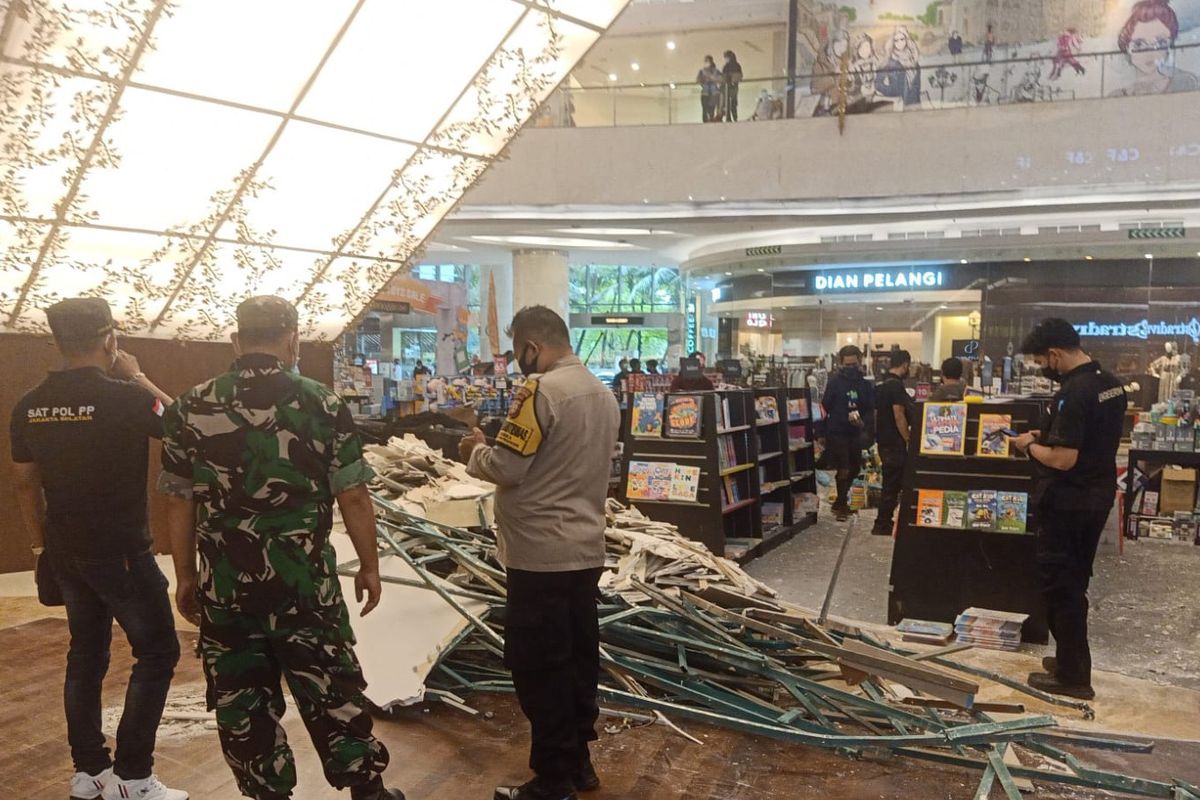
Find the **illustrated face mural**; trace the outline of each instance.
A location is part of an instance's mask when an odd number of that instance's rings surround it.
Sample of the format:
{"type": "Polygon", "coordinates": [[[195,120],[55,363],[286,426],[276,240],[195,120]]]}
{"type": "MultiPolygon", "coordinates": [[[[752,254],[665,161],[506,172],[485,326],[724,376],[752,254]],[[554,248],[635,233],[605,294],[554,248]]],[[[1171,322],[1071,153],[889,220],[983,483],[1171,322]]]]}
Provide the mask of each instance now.
{"type": "Polygon", "coordinates": [[[1149,73],[1158,71],[1166,58],[1174,40],[1174,36],[1166,24],[1158,20],[1152,20],[1147,22],[1137,23],[1132,30],[1132,35],[1127,51],[1130,62],[1139,73],[1149,73]]]}

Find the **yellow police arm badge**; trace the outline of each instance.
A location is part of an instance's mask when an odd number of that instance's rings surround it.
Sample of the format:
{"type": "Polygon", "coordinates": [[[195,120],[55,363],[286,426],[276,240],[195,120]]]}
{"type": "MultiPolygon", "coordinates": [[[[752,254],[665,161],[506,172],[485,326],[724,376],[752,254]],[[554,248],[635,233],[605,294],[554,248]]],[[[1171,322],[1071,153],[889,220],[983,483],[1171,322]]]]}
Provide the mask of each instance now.
{"type": "Polygon", "coordinates": [[[542,431],[537,417],[535,400],[538,384],[537,379],[529,379],[515,393],[509,413],[496,438],[497,445],[503,446],[522,456],[531,456],[536,454],[542,440],[542,431]]]}

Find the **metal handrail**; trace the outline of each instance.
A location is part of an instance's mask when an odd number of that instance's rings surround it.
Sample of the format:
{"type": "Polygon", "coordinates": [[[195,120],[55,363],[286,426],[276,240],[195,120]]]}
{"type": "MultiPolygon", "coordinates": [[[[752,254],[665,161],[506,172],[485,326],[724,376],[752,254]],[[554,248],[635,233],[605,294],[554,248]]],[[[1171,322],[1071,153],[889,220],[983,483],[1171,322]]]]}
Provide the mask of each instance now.
{"type": "MultiPolygon", "coordinates": [[[[948,55],[930,56],[931,61],[919,63],[919,67],[953,67],[998,66],[1055,60],[1056,55],[1036,55],[1014,58],[968,61],[940,60],[953,58],[948,55]]],[[[567,92],[576,92],[598,90],[644,89],[677,89],[684,86],[701,85],[693,79],[651,84],[647,83],[625,84],[612,83],[573,87],[563,86],[561,90],[567,92]]],[[[1081,60],[1086,59],[1127,55],[1124,51],[1118,50],[1096,51],[1085,53],[1073,53],[1074,58],[1081,60]]],[[[816,77],[836,77],[840,72],[821,72],[797,73],[794,77],[795,81],[807,80],[816,77]]],[[[771,81],[787,81],[791,79],[786,75],[768,77],[750,78],[743,77],[738,83],[759,83],[771,81]]],[[[1166,49],[1173,51],[1182,51],[1200,47],[1199,42],[1179,44],[1166,49]]],[[[997,50],[1012,45],[996,45],[997,50]]],[[[881,70],[887,67],[880,65],[881,70]]]]}

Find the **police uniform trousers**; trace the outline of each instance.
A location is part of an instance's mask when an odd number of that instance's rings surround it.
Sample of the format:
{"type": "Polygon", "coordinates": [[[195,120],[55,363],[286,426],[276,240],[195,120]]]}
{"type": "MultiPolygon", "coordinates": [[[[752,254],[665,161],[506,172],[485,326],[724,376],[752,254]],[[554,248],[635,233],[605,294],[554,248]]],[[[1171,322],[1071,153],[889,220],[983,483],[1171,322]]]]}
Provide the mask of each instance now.
{"type": "Polygon", "coordinates": [[[1089,606],[1087,594],[1098,544],[1113,504],[1114,494],[1108,491],[1094,493],[1086,503],[1070,503],[1065,506],[1044,501],[1039,504],[1038,565],[1041,584],[1047,610],[1049,628],[1055,640],[1058,677],[1066,684],[1091,685],[1091,662],[1087,623],[1089,606]]]}
{"type": "Polygon", "coordinates": [[[200,647],[208,688],[208,705],[216,714],[222,750],[244,796],[267,800],[289,797],[296,782],[295,759],[279,722],[286,709],[280,681],[286,680],[331,785],[339,789],[367,783],[384,770],[390,758],[385,746],[372,735],[372,723],[363,694],[366,684],[353,649],[354,641],[347,608],[338,594],[338,603],[306,608],[293,606],[268,612],[231,609],[202,601],[200,647]]]}
{"type": "Polygon", "coordinates": [[[520,706],[531,724],[531,752],[529,766],[542,780],[556,786],[570,787],[570,779],[589,758],[588,743],[598,738],[594,727],[599,715],[597,692],[599,673],[598,585],[601,568],[565,572],[535,572],[507,569],[507,596],[505,620],[505,665],[510,669],[520,706]]]}

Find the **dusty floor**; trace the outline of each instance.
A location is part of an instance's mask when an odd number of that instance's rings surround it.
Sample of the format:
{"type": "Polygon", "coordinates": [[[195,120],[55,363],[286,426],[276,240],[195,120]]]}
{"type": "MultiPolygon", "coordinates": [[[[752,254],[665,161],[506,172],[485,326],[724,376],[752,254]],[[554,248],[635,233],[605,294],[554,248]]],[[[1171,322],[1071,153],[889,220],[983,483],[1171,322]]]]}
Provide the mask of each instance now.
{"type": "MultiPolygon", "coordinates": [[[[1101,545],[1091,586],[1090,636],[1095,669],[1200,690],[1200,547],[1143,540],[1126,543],[1123,556],[1114,545],[1101,545]]],[[[821,605],[842,541],[844,527],[825,514],[819,523],[748,566],[748,571],[780,592],[782,598],[816,610],[821,605]]],[[[859,521],[848,550],[831,607],[831,616],[885,624],[892,538],[869,535],[874,511],[859,521]]],[[[1200,738],[1200,720],[1196,721],[1196,738],[1200,738]]],[[[1043,653],[1036,646],[1029,652],[1043,653]]]]}

